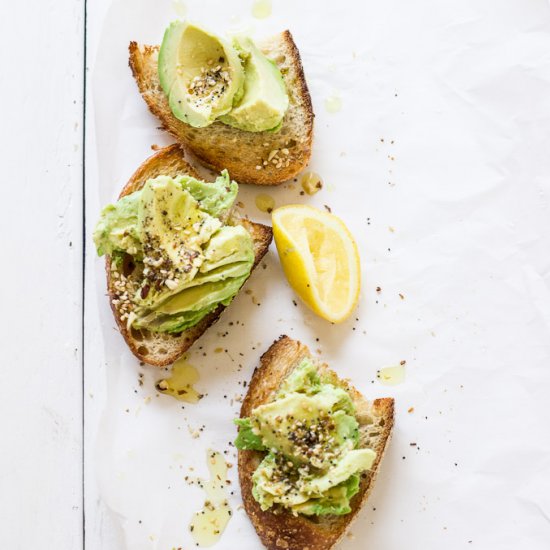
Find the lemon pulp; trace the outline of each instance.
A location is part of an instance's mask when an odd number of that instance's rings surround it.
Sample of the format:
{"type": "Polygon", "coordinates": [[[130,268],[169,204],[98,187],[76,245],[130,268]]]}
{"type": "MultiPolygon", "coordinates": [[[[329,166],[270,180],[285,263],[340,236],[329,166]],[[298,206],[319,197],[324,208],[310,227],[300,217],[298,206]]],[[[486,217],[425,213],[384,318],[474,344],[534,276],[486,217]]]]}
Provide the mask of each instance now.
{"type": "Polygon", "coordinates": [[[358,299],[360,287],[360,262],[356,243],[344,223],[334,215],[303,205],[291,205],[276,209],[272,214],[274,237],[284,271],[290,284],[303,301],[320,316],[332,322],[341,322],[349,316],[355,307],[358,299]]]}

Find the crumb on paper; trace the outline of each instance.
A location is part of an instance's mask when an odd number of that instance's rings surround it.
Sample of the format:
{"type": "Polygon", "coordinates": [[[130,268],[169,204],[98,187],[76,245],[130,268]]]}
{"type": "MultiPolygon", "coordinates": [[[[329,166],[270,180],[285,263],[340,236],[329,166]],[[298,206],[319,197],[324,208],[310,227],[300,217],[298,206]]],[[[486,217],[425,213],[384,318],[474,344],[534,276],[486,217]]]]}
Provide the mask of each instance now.
{"type": "Polygon", "coordinates": [[[414,411],[414,407],[411,406],[407,411],[409,413],[413,413],[414,411]]]}
{"type": "Polygon", "coordinates": [[[193,428],[190,426],[188,426],[188,430],[190,434],[193,439],[198,439],[200,436],[200,430],[198,429],[193,428]]]}

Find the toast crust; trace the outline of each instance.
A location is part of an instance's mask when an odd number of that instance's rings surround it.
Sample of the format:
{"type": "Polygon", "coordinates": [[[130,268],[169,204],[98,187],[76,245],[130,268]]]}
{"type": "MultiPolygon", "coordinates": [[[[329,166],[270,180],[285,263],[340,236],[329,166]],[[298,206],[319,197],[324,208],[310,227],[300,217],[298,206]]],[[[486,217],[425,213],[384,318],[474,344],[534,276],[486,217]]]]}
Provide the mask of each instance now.
{"type": "MultiPolygon", "coordinates": [[[[238,451],[239,478],[244,506],[262,542],[268,550],[327,550],[333,547],[341,538],[368,498],[373,486],[378,470],[389,440],[394,421],[394,402],[392,398],[383,398],[369,402],[351,385],[347,381],[339,379],[335,373],[323,364],[318,367],[326,376],[349,392],[357,409],[357,417],[360,424],[361,444],[369,447],[376,451],[377,455],[371,470],[362,475],[359,492],[351,499],[351,513],[341,516],[326,516],[310,519],[304,516],[295,516],[282,508],[275,513],[269,510],[263,512],[252,494],[252,475],[265,454],[257,451],[238,451]]],[[[261,357],[260,367],[255,370],[241,409],[241,418],[250,416],[254,408],[270,400],[282,381],[299,363],[304,357],[312,357],[306,345],[282,335],[261,357]]]]}
{"type": "MultiPolygon", "coordinates": [[[[164,367],[174,362],[186,352],[191,346],[210,326],[216,322],[227,306],[220,305],[211,313],[206,316],[197,324],[183,331],[179,335],[156,333],[144,330],[128,329],[113,301],[116,297],[112,267],[110,257],[107,255],[105,266],[107,278],[107,285],[111,308],[120,332],[132,352],[140,361],[155,366],[164,367]]],[[[197,173],[189,163],[185,160],[183,151],[177,143],[160,150],[144,162],[135,172],[120,193],[119,198],[138,190],[144,185],[146,181],[159,175],[179,175],[186,174],[197,178],[197,173]]],[[[244,219],[232,218],[232,222],[241,224],[247,229],[253,238],[255,257],[252,272],[267,252],[272,239],[272,228],[244,219]]]]}
{"type": "Polygon", "coordinates": [[[163,128],[172,135],[204,165],[216,171],[227,168],[231,176],[239,182],[263,185],[277,185],[292,178],[307,166],[311,156],[314,114],[299,52],[290,32],[287,30],[259,47],[280,67],[289,95],[290,104],[280,130],[276,132],[246,132],[218,122],[204,128],[194,128],[176,118],[171,112],[167,98],[160,85],[157,70],[159,46],[141,45],[132,41],[129,46],[129,64],[140,92],[152,114],[160,120],[163,128]],[[278,169],[269,154],[275,150],[280,151],[279,156],[284,162],[278,169]]]}

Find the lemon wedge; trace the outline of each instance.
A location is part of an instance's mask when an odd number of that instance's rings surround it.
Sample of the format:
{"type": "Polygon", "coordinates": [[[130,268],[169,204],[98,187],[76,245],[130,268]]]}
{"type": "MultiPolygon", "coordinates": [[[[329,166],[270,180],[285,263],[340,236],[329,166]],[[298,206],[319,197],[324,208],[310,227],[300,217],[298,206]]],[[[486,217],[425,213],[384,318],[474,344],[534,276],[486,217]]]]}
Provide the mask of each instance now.
{"type": "Polygon", "coordinates": [[[357,246],[351,234],[343,222],[334,215],[306,205],[289,205],[275,209],[272,213],[272,219],[274,238],[284,272],[291,286],[300,297],[313,311],[326,320],[336,323],[344,321],[353,311],[358,301],[360,288],[360,260],[357,246]]]}

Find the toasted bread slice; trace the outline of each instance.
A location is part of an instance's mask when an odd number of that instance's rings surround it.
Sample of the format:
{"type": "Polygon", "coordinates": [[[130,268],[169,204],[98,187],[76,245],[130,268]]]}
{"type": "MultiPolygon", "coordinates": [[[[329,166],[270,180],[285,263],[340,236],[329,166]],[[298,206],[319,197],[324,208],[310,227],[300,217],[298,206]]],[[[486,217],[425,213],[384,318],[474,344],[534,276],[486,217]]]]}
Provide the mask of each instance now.
{"type": "Polygon", "coordinates": [[[163,127],[195,155],[202,164],[217,171],[227,168],[231,176],[238,182],[265,185],[275,185],[291,179],[308,164],[311,154],[314,115],[299,53],[289,30],[258,46],[280,67],[289,95],[289,107],[280,130],[276,132],[247,132],[216,122],[204,128],[195,128],[177,119],[171,112],[167,98],[160,85],[157,69],[158,46],[141,45],[131,41],[129,48],[129,63],[139,89],[151,112],[160,119],[163,127]]]}
{"type": "MultiPolygon", "coordinates": [[[[156,366],[166,366],[178,359],[219,317],[225,308],[222,304],[194,326],[178,334],[157,333],[142,329],[128,329],[114,301],[118,295],[114,285],[122,273],[130,282],[139,280],[138,270],[129,257],[123,263],[121,273],[114,270],[109,256],[106,260],[107,283],[111,307],[120,331],[133,354],[143,362],[156,366]]],[[[184,159],[183,151],[179,145],[175,144],[161,150],[146,160],[133,175],[120,194],[119,198],[138,190],[150,179],[162,175],[176,176],[185,174],[197,177],[195,170],[184,159]]],[[[247,229],[253,238],[255,255],[254,269],[266,253],[272,239],[272,231],[270,227],[233,217],[230,223],[239,223],[247,229]]]]}
{"type": "MultiPolygon", "coordinates": [[[[352,512],[341,516],[333,515],[329,516],[309,517],[301,515],[295,516],[290,512],[280,508],[275,511],[262,511],[252,494],[252,475],[265,454],[257,451],[239,451],[238,461],[240,485],[245,509],[253,524],[262,542],[268,550],[329,550],[341,539],[349,525],[366,501],[371,490],[390,436],[394,420],[394,403],[392,398],[383,398],[369,402],[352,386],[346,381],[341,379],[324,364],[319,364],[319,371],[330,378],[332,383],[343,388],[349,392],[356,407],[360,430],[360,447],[367,447],[376,451],[377,455],[371,470],[363,474],[359,492],[351,499],[352,512]]],[[[305,356],[313,359],[306,345],[282,335],[261,357],[261,365],[255,371],[241,409],[241,417],[249,417],[255,407],[270,401],[282,382],[301,361],[305,356]]]]}

